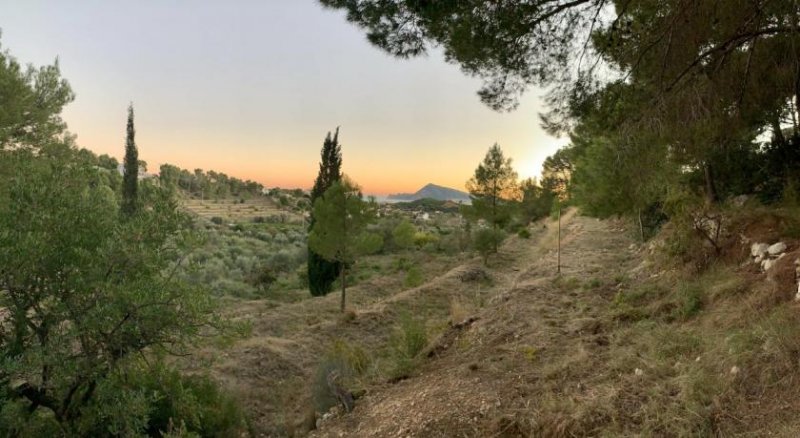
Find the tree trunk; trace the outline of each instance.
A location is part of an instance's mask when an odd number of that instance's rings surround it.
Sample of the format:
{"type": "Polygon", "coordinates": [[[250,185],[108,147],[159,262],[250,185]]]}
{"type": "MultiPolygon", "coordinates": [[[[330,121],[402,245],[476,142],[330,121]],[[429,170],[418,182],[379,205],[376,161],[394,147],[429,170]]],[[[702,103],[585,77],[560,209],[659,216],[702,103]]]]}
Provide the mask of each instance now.
{"type": "Polygon", "coordinates": [[[341,294],[341,298],[340,309],[343,314],[345,312],[346,292],[346,278],[347,270],[345,265],[343,263],[343,266],[341,276],[342,276],[341,281],[342,285],[341,294]]]}
{"type": "Polygon", "coordinates": [[[708,205],[716,204],[718,201],[718,196],[715,185],[713,173],[713,169],[709,163],[705,163],[703,167],[704,167],[705,182],[705,188],[706,200],[708,205]]]}
{"type": "Polygon", "coordinates": [[[493,244],[493,252],[496,253],[498,252],[497,231],[498,226],[497,223],[497,196],[494,196],[492,204],[492,223],[494,234],[492,238],[493,244]]]}
{"type": "Polygon", "coordinates": [[[638,219],[640,234],[641,241],[644,243],[645,239],[643,225],[641,210],[639,207],[638,212],[638,219]]]}
{"type": "MultiPolygon", "coordinates": [[[[800,69],[798,69],[798,73],[796,74],[795,91],[795,111],[792,112],[793,120],[794,118],[796,123],[798,121],[794,117],[796,113],[800,118],[800,69]]],[[[796,135],[798,131],[798,126],[795,122],[794,131],[796,135]]]]}
{"type": "Polygon", "coordinates": [[[561,262],[560,264],[561,256],[561,212],[560,201],[558,207],[558,233],[557,242],[558,240],[557,247],[557,273],[560,274],[561,272],[561,262]]]}
{"type": "Polygon", "coordinates": [[[782,147],[786,145],[786,140],[781,129],[780,124],[779,116],[776,114],[771,122],[774,136],[774,141],[782,147]]]}

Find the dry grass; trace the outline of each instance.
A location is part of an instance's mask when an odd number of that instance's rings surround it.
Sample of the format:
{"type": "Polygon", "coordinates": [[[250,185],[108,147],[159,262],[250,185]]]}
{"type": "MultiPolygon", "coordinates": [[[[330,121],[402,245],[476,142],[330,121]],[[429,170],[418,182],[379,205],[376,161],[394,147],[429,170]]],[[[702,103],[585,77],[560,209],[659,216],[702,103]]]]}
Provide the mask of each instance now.
{"type": "Polygon", "coordinates": [[[233,388],[240,388],[257,418],[256,428],[267,435],[298,433],[308,429],[314,369],[337,341],[364,352],[346,361],[368,364],[351,385],[366,392],[353,413],[326,421],[318,436],[506,436],[795,436],[800,424],[794,414],[800,407],[800,311],[780,287],[788,274],[778,269],[768,277],[735,261],[713,264],[700,275],[664,270],[657,263],[640,270],[642,254],[628,249],[629,237],[622,224],[566,215],[563,222],[562,276],[555,276],[552,224],[529,240],[511,238],[489,271],[492,283],[461,281],[465,270],[480,266],[480,260],[423,260],[418,263],[428,283],[404,290],[402,271],[375,276],[354,287],[348,296],[355,313],[343,319],[337,311],[338,295],[269,308],[261,301],[240,302],[235,313],[241,318],[254,318],[254,337],[233,347],[221,360],[217,351],[214,367],[233,388]],[[429,346],[413,355],[419,359],[405,381],[386,383],[395,360],[391,347],[404,313],[425,321],[429,346]]]}

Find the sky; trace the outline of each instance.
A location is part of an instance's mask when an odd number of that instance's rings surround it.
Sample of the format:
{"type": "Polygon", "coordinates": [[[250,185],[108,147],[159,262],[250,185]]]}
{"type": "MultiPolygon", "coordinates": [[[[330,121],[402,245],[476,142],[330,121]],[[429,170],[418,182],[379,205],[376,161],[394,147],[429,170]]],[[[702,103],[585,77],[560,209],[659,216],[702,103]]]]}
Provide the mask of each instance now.
{"type": "Polygon", "coordinates": [[[489,148],[497,141],[522,177],[538,176],[543,160],[567,142],[548,136],[539,126],[538,113],[544,110],[541,90],[530,89],[515,112],[498,114],[482,104],[476,94],[481,80],[465,76],[456,65],[447,64],[436,48],[427,56],[410,60],[394,59],[367,42],[363,31],[346,22],[342,12],[323,9],[315,0],[244,0],[229,2],[200,0],[74,1],[0,0],[0,44],[21,62],[44,66],[58,58],[62,73],[76,93],[76,100],[65,108],[63,116],[82,147],[122,159],[128,103],[134,103],[138,152],[152,173],[164,162],[184,168],[220,171],[235,177],[257,181],[269,187],[310,188],[317,173],[320,149],[326,133],[340,126],[344,172],[371,194],[412,192],[429,182],[462,189],[489,148]]]}

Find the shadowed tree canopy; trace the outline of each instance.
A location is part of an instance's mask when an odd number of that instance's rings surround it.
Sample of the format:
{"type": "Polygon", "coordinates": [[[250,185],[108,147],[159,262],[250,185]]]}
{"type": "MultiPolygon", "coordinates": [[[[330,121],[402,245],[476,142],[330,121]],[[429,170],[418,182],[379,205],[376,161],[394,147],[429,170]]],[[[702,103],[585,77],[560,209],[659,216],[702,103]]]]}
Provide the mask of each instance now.
{"type": "MultiPolygon", "coordinates": [[[[494,144],[489,150],[481,163],[476,169],[473,176],[466,185],[472,199],[471,212],[475,217],[486,220],[495,232],[509,222],[514,204],[512,202],[519,198],[518,176],[512,166],[512,160],[505,157],[498,144],[494,144]]],[[[493,248],[496,253],[499,239],[495,239],[493,248]]]]}
{"type": "Polygon", "coordinates": [[[382,245],[382,239],[380,235],[367,231],[367,225],[373,222],[376,216],[377,206],[374,201],[365,202],[358,186],[348,180],[336,181],[323,195],[315,201],[313,207],[315,220],[308,237],[309,246],[316,253],[323,257],[328,261],[338,263],[342,268],[341,282],[342,286],[341,305],[341,311],[345,311],[345,300],[347,271],[360,255],[367,254],[377,251],[382,245]]]}
{"type": "Polygon", "coordinates": [[[332,137],[330,131],[325,138],[321,152],[321,160],[319,164],[319,171],[311,192],[311,199],[312,203],[318,198],[322,196],[328,188],[341,179],[342,175],[341,171],[342,159],[341,147],[338,141],[339,129],[338,126],[332,137]]]}
{"type": "MultiPolygon", "coordinates": [[[[686,90],[683,100],[697,95],[697,83],[710,81],[714,86],[703,91],[708,96],[724,90],[738,106],[750,107],[751,116],[762,114],[781,114],[787,98],[800,99],[800,28],[796,22],[800,7],[797,2],[762,0],[704,0],[689,2],[681,0],[504,0],[319,0],[325,6],[346,11],[348,20],[364,29],[370,42],[393,55],[404,58],[424,54],[433,47],[441,48],[447,61],[459,65],[466,74],[482,78],[486,82],[478,94],[485,103],[498,110],[515,108],[518,96],[530,85],[553,85],[549,99],[552,112],[543,117],[545,125],[555,130],[565,129],[576,108],[601,85],[615,78],[625,77],[648,83],[652,108],[675,108],[674,104],[658,99],[665,94],[686,90]]],[[[704,108],[696,104],[697,112],[682,112],[683,117],[701,117],[704,108]]]]}
{"type": "Polygon", "coordinates": [[[128,113],[125,150],[124,163],[122,204],[121,208],[124,215],[130,216],[136,213],[138,201],[138,179],[139,169],[138,150],[135,141],[134,113],[132,103],[128,109],[128,113]]]}
{"type": "Polygon", "coordinates": [[[319,0],[324,6],[347,10],[347,19],[364,29],[370,42],[393,55],[404,58],[425,54],[432,47],[442,47],[446,61],[458,64],[466,74],[484,79],[484,85],[478,93],[484,103],[497,110],[508,110],[516,108],[518,96],[531,84],[545,84],[562,77],[581,36],[585,37],[608,2],[601,0],[532,0],[491,1],[475,0],[444,1],[430,0],[319,0]]]}
{"type": "MultiPolygon", "coordinates": [[[[341,146],[338,141],[339,127],[332,136],[329,131],[322,146],[318,175],[311,190],[310,201],[313,207],[316,200],[321,198],[325,192],[342,178],[341,166],[342,162],[341,146]]],[[[309,254],[307,263],[310,293],[314,296],[326,295],[331,290],[333,283],[340,274],[341,266],[337,260],[327,260],[309,246],[309,254]]],[[[316,213],[312,211],[310,223],[311,229],[316,221],[316,213]]]]}

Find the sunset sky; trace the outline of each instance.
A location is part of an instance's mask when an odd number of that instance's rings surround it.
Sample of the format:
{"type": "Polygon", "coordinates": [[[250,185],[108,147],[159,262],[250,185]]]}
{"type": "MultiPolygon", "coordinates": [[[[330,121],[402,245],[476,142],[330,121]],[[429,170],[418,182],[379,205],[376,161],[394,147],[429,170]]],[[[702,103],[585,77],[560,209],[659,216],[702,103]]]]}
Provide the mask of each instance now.
{"type": "Polygon", "coordinates": [[[310,187],[317,172],[318,155],[326,132],[340,126],[345,172],[372,194],[414,191],[429,182],[461,189],[494,141],[512,158],[521,177],[538,176],[542,161],[566,141],[547,136],[538,125],[541,90],[530,90],[515,113],[495,113],[480,103],[476,93],[481,81],[464,76],[457,66],[445,64],[439,51],[415,60],[395,60],[368,43],[362,31],[347,23],[341,13],[323,9],[314,0],[210,1],[36,1],[0,0],[1,46],[23,62],[43,65],[59,58],[63,76],[68,79],[78,96],[63,115],[82,147],[121,158],[123,153],[127,104],[135,103],[138,150],[152,172],[166,162],[190,169],[210,169],[280,187],[310,187]]]}

